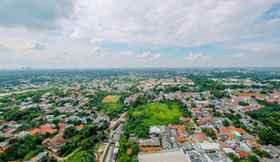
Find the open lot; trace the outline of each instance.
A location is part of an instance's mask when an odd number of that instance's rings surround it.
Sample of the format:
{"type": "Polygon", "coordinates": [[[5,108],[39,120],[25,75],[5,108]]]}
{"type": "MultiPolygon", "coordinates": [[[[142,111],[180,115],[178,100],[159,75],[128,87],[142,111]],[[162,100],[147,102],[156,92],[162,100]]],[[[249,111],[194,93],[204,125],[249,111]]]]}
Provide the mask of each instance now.
{"type": "Polygon", "coordinates": [[[120,98],[120,96],[118,95],[109,95],[105,97],[104,96],[103,103],[115,103],[119,102],[120,98]]]}

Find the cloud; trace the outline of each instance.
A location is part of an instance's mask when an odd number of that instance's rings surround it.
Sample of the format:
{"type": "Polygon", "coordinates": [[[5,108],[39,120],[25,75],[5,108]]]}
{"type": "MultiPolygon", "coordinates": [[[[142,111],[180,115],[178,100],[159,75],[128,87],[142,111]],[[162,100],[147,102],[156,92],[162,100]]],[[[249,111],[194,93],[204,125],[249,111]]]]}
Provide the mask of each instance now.
{"type": "Polygon", "coordinates": [[[136,1],[124,0],[120,1],[106,0],[79,0],[74,10],[73,17],[64,25],[71,38],[78,39],[85,38],[91,40],[92,37],[96,37],[102,40],[107,40],[119,42],[143,42],[157,44],[169,44],[185,46],[196,45],[206,43],[221,42],[243,37],[248,37],[252,36],[262,28],[269,24],[256,24],[256,18],[271,7],[277,0],[265,1],[249,1],[237,0],[233,1],[207,0],[202,0],[198,2],[193,0],[167,0],[163,4],[161,0],[148,0],[136,1]],[[244,28],[244,26],[250,26],[253,28],[244,28]]]}
{"type": "Polygon", "coordinates": [[[9,48],[2,44],[0,44],[0,52],[12,52],[13,50],[9,48]]]}
{"type": "Polygon", "coordinates": [[[138,58],[146,60],[150,60],[151,61],[159,59],[161,56],[161,54],[157,53],[151,53],[150,51],[146,51],[140,54],[136,55],[136,58],[138,58]]]}
{"type": "Polygon", "coordinates": [[[57,21],[61,19],[69,17],[72,12],[74,5],[74,0],[26,0],[28,1],[22,0],[1,0],[0,11],[0,26],[9,27],[22,27],[31,28],[36,30],[43,29],[48,29],[57,27],[57,21]]]}
{"type": "Polygon", "coordinates": [[[279,19],[280,17],[280,3],[276,3],[278,4],[275,4],[260,16],[261,19],[264,20],[268,20],[279,19]]]}
{"type": "Polygon", "coordinates": [[[37,51],[46,49],[46,45],[37,41],[29,40],[18,38],[7,38],[4,40],[0,40],[0,49],[3,48],[7,50],[16,52],[33,51],[37,51]]]}
{"type": "Polygon", "coordinates": [[[263,65],[278,66],[280,37],[279,0],[257,1],[234,0],[230,1],[214,0],[174,0],[143,0],[139,1],[123,0],[50,0],[1,0],[0,9],[0,60],[8,67],[28,66],[41,67],[109,67],[162,67],[167,66],[171,67],[200,66],[242,66],[263,65]]]}
{"type": "Polygon", "coordinates": [[[238,53],[234,55],[234,57],[239,58],[244,56],[244,54],[242,53],[238,53]]]}
{"type": "Polygon", "coordinates": [[[2,45],[3,46],[8,49],[12,51],[22,51],[30,49],[33,47],[33,43],[31,41],[23,40],[25,39],[12,38],[8,38],[4,40],[1,40],[0,42],[2,45]]]}
{"type": "Polygon", "coordinates": [[[34,50],[44,50],[46,47],[47,46],[43,44],[38,42],[34,42],[36,43],[33,43],[32,47],[29,49],[34,50]]]}
{"type": "Polygon", "coordinates": [[[185,58],[185,60],[192,61],[200,61],[209,57],[200,53],[194,53],[190,52],[192,53],[187,54],[185,58]]]}

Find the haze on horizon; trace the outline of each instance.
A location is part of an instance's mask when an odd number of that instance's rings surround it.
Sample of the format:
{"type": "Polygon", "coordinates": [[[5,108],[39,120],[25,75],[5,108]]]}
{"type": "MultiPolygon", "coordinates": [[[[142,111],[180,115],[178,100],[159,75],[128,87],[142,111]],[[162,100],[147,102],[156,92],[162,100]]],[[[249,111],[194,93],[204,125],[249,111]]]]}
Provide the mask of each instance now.
{"type": "Polygon", "coordinates": [[[280,53],[280,0],[253,0],[249,1],[239,0],[156,0],[143,0],[139,1],[123,0],[40,0],[1,0],[0,9],[0,69],[12,69],[24,67],[44,68],[114,68],[131,67],[135,68],[148,67],[251,67],[279,67],[280,53]]]}

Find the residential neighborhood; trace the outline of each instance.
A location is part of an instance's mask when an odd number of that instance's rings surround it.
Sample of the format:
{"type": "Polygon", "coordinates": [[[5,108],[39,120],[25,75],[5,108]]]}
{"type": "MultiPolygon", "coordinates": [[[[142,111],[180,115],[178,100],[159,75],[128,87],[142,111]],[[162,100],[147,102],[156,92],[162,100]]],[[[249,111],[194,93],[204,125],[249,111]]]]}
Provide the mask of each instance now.
{"type": "MultiPolygon", "coordinates": [[[[62,84],[56,81],[52,81],[47,84],[38,83],[36,90],[24,89],[3,93],[0,98],[0,161],[44,162],[61,161],[71,162],[80,161],[115,162],[169,162],[173,161],[180,162],[235,162],[239,161],[254,162],[278,162],[280,158],[279,123],[280,93],[279,84],[262,78],[256,79],[254,75],[249,75],[245,78],[222,78],[208,77],[212,72],[207,72],[197,75],[187,73],[181,74],[174,73],[168,74],[158,72],[156,78],[148,73],[144,74],[130,73],[116,77],[110,76],[93,79],[80,80],[62,84]]],[[[27,88],[30,82],[25,82],[27,88]]]]}

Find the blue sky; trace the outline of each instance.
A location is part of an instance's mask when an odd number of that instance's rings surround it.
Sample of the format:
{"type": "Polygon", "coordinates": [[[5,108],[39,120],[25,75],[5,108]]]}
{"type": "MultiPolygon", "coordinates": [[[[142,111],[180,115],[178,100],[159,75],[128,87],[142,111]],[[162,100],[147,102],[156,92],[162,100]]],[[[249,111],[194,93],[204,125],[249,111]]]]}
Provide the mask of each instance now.
{"type": "Polygon", "coordinates": [[[280,53],[280,5],[279,0],[255,1],[231,0],[227,1],[217,0],[169,0],[146,0],[136,1],[124,0],[120,1],[110,0],[50,0],[46,1],[32,0],[23,1],[11,0],[2,0],[0,7],[0,69],[9,69],[25,67],[42,68],[98,68],[121,67],[226,67],[261,66],[279,67],[280,53]]]}

